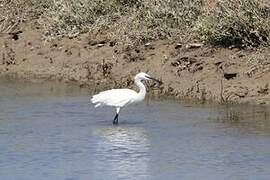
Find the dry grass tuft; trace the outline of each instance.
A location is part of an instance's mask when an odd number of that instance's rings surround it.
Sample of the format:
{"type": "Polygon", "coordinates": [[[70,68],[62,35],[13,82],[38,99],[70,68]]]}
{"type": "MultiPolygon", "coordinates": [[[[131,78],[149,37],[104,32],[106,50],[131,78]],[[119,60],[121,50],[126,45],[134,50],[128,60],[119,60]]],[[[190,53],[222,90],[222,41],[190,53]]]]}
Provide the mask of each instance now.
{"type": "Polygon", "coordinates": [[[190,33],[186,33],[195,21],[201,10],[201,0],[195,0],[191,1],[185,0],[181,1],[159,0],[134,0],[132,1],[122,0],[63,0],[54,4],[49,11],[43,14],[40,23],[44,25],[45,35],[47,38],[59,36],[75,36],[81,32],[94,31],[100,31],[111,30],[110,36],[120,42],[131,44],[143,43],[151,40],[165,38],[173,38],[178,37],[183,38],[190,33]]]}
{"type": "Polygon", "coordinates": [[[0,1],[0,33],[8,33],[13,32],[19,29],[21,24],[25,23],[34,19],[38,19],[52,4],[52,0],[4,0],[0,1]]]}
{"type": "Polygon", "coordinates": [[[270,6],[267,0],[181,0],[56,0],[4,0],[0,2],[0,32],[12,32],[22,24],[28,22],[36,22],[43,33],[45,39],[48,40],[64,36],[73,37],[86,32],[106,32],[111,39],[121,43],[134,45],[144,43],[152,40],[163,39],[171,39],[183,42],[199,39],[212,44],[227,46],[233,45],[242,46],[249,46],[270,45],[270,6]]]}
{"type": "Polygon", "coordinates": [[[258,46],[263,45],[270,46],[270,6],[269,2],[268,5],[262,1],[256,0],[220,0],[212,10],[199,17],[196,28],[198,33],[198,37],[212,44],[216,45],[229,46],[233,45],[240,46],[258,46]]]}

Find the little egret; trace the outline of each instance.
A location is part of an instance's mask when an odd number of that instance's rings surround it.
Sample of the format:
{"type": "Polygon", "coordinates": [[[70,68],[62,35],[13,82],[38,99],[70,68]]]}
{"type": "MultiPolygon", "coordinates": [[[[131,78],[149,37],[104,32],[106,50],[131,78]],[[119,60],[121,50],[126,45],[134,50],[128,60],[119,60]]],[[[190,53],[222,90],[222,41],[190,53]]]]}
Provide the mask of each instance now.
{"type": "Polygon", "coordinates": [[[92,97],[91,102],[96,105],[95,106],[95,107],[104,106],[111,106],[116,107],[116,114],[113,120],[113,124],[118,124],[118,118],[121,108],[132,103],[136,103],[141,101],[145,98],[146,90],[146,89],[142,81],[147,80],[153,80],[161,84],[162,82],[156,79],[151,77],[147,74],[143,72],[142,72],[138,74],[134,77],[135,83],[139,88],[139,93],[133,90],[129,89],[113,89],[104,91],[97,94],[92,97]]]}

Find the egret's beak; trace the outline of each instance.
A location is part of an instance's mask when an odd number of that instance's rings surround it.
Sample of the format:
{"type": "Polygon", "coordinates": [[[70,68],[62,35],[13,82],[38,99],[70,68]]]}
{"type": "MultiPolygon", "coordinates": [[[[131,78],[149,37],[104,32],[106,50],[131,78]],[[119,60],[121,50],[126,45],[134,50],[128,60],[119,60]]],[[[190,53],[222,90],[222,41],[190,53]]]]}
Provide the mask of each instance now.
{"type": "Polygon", "coordinates": [[[155,81],[159,84],[162,84],[162,81],[159,80],[151,77],[149,76],[145,76],[149,79],[155,81]]]}

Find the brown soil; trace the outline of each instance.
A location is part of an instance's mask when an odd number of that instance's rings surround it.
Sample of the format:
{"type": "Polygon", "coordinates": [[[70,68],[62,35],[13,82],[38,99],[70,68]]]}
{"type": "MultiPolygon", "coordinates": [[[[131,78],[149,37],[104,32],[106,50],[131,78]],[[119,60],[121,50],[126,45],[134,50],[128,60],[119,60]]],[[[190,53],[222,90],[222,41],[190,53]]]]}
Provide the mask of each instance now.
{"type": "Polygon", "coordinates": [[[199,44],[177,44],[176,42],[164,41],[159,41],[150,43],[137,47],[122,46],[110,41],[106,35],[98,35],[96,36],[85,34],[73,39],[64,38],[58,41],[48,43],[41,40],[41,36],[39,32],[29,29],[25,29],[22,33],[14,34],[4,34],[0,35],[0,76],[13,76],[18,78],[67,81],[68,82],[73,81],[77,82],[81,85],[95,85],[96,88],[101,89],[125,87],[133,87],[133,76],[140,71],[144,71],[160,79],[164,82],[158,89],[149,83],[148,88],[152,93],[162,95],[168,95],[180,98],[186,98],[196,100],[200,100],[200,102],[211,101],[216,101],[224,103],[270,104],[270,63],[269,59],[270,55],[270,50],[266,49],[259,51],[258,49],[240,50],[236,48],[214,48],[199,44]],[[263,61],[266,56],[269,61],[263,61]]]}

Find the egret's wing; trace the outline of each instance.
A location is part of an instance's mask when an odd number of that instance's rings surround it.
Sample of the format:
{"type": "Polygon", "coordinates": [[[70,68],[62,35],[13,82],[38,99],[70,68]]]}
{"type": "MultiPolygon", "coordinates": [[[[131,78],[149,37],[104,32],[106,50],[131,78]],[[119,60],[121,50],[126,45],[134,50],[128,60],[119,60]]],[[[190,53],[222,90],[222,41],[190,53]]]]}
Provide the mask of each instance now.
{"type": "Polygon", "coordinates": [[[101,92],[100,93],[93,96],[91,100],[92,103],[96,104],[95,107],[106,105],[109,106],[123,107],[125,105],[133,102],[137,94],[135,91],[128,89],[111,89],[113,90],[109,90],[101,92]]]}

